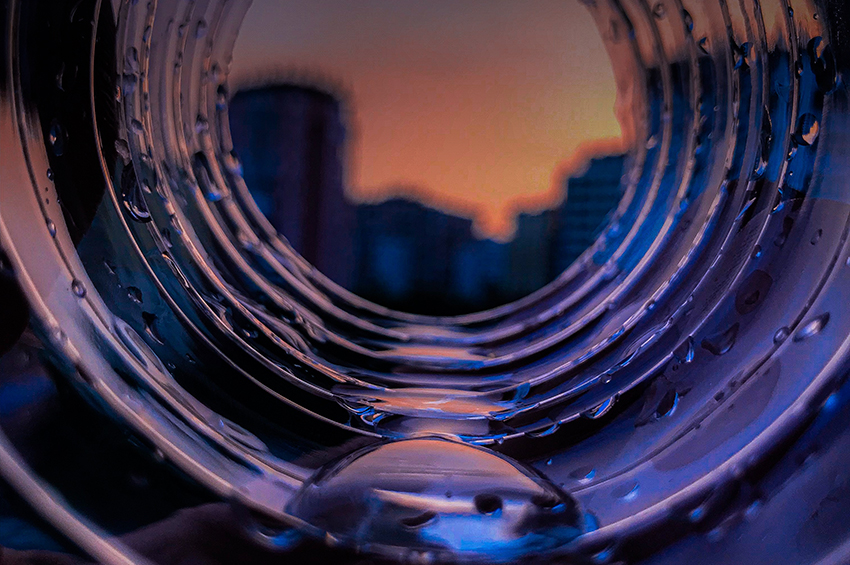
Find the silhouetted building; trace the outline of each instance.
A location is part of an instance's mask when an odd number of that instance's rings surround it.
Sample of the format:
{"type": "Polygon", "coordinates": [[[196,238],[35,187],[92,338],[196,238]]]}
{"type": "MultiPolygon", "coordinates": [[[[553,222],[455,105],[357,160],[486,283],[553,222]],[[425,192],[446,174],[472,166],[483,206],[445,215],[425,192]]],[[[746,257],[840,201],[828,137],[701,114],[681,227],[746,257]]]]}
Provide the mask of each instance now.
{"type": "Polygon", "coordinates": [[[354,210],[346,200],[344,190],[344,153],[346,134],[341,101],[331,94],[314,87],[287,84],[281,84],[240,91],[231,100],[229,108],[231,131],[234,145],[242,160],[245,181],[260,208],[280,233],[284,235],[293,247],[321,271],[340,284],[350,288],[353,282],[354,262],[353,248],[354,210]]]}
{"type": "Polygon", "coordinates": [[[356,257],[356,276],[354,290],[363,296],[391,306],[402,307],[418,312],[440,314],[446,310],[446,305],[457,301],[452,295],[452,281],[454,277],[454,260],[462,246],[472,239],[472,220],[447,214],[421,204],[400,198],[394,198],[378,204],[361,204],[357,208],[356,257]]]}
{"type": "Polygon", "coordinates": [[[456,301],[463,304],[468,310],[482,310],[510,301],[512,297],[506,295],[506,282],[511,271],[509,246],[490,239],[479,239],[471,236],[458,247],[456,253],[452,258],[453,268],[450,290],[456,301]]]}
{"type": "Polygon", "coordinates": [[[552,272],[555,277],[572,264],[593,242],[606,217],[617,207],[622,195],[621,182],[626,157],[622,155],[593,158],[582,176],[566,179],[566,200],[555,210],[556,222],[555,233],[552,243],[552,272]]]}
{"type": "Polygon", "coordinates": [[[506,278],[506,285],[505,294],[515,298],[522,297],[540,288],[552,280],[551,255],[550,249],[556,233],[556,214],[551,210],[546,210],[537,214],[520,213],[516,219],[516,232],[514,238],[508,244],[510,251],[510,276],[506,278]]]}

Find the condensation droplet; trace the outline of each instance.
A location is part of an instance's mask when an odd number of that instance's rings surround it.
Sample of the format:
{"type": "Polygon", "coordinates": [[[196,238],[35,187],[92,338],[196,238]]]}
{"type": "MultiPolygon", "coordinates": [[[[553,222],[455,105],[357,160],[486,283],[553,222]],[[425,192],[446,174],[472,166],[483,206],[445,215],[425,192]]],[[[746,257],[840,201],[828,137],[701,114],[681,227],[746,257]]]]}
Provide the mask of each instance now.
{"type": "Polygon", "coordinates": [[[787,327],[782,327],[776,331],[773,337],[773,341],[777,344],[781,343],[787,339],[790,334],[790,329],[787,327]]]}
{"type": "Polygon", "coordinates": [[[133,73],[124,73],[122,80],[122,94],[124,98],[128,98],[135,92],[138,82],[138,76],[133,73]]]}
{"type": "Polygon", "coordinates": [[[401,519],[400,522],[403,527],[410,529],[418,529],[433,523],[437,518],[437,513],[433,511],[426,511],[418,515],[401,519]]]}
{"type": "Polygon", "coordinates": [[[139,72],[139,67],[138,52],[135,47],[131,46],[127,48],[125,56],[125,69],[127,72],[135,74],[139,72]]]}
{"type": "Polygon", "coordinates": [[[503,502],[500,496],[493,494],[479,494],[474,497],[473,501],[478,512],[484,515],[495,515],[501,512],[503,506],[503,502]]]}
{"type": "Polygon", "coordinates": [[[209,129],[209,123],[207,119],[202,115],[198,115],[196,119],[195,128],[195,132],[198,134],[203,134],[208,133],[209,129]]]}
{"type": "Polygon", "coordinates": [[[612,491],[612,495],[616,498],[627,501],[633,500],[637,497],[639,490],[639,486],[637,482],[628,483],[628,482],[617,487],[612,491]]]}
{"type": "Polygon", "coordinates": [[[825,313],[808,322],[795,334],[794,339],[795,342],[801,342],[810,338],[822,332],[829,322],[830,318],[830,313],[825,313]]]}
{"type": "Polygon", "coordinates": [[[711,353],[716,356],[722,356],[729,352],[734,346],[738,333],[740,327],[740,323],[736,323],[728,329],[724,331],[706,338],[701,343],[702,347],[711,353]]]}
{"type": "Polygon", "coordinates": [[[55,156],[59,157],[63,155],[65,151],[65,133],[63,127],[57,121],[53,121],[48,133],[48,141],[55,156]]]}
{"type": "Polygon", "coordinates": [[[223,110],[227,108],[228,98],[228,94],[227,89],[225,85],[218,85],[216,93],[216,108],[219,110],[223,110]]]}
{"type": "Polygon", "coordinates": [[[820,130],[819,120],[812,114],[808,113],[803,115],[798,118],[797,129],[793,140],[800,146],[807,147],[815,144],[819,136],[820,130]]]}
{"type": "Polygon", "coordinates": [[[134,286],[127,287],[128,297],[134,302],[140,305],[143,301],[142,293],[140,289],[134,286]]]}
{"type": "Polygon", "coordinates": [[[207,33],[207,25],[205,20],[201,19],[196,23],[195,28],[195,38],[200,39],[204,37],[207,33]]]}
{"type": "Polygon", "coordinates": [[[692,33],[694,29],[694,21],[692,16],[689,11],[683,9],[683,20],[687,29],[689,33],[692,33]]]}
{"type": "Polygon", "coordinates": [[[71,287],[72,291],[76,296],[80,298],[84,298],[87,292],[85,287],[81,281],[74,279],[72,282],[71,287]]]}
{"type": "Polygon", "coordinates": [[[664,396],[656,409],[656,417],[661,418],[670,416],[674,413],[679,402],[679,394],[674,390],[670,390],[664,396]]]}
{"type": "Polygon", "coordinates": [[[569,474],[570,478],[577,481],[582,482],[589,482],[595,478],[597,472],[595,468],[591,466],[583,466],[576,469],[569,474]]]}
{"type": "Polygon", "coordinates": [[[124,168],[121,180],[121,188],[124,205],[134,220],[143,223],[150,222],[152,218],[146,203],[143,191],[137,178],[135,172],[134,167],[130,166],[124,168]]]}
{"type": "Polygon", "coordinates": [[[149,312],[142,312],[142,316],[144,324],[145,332],[149,337],[159,344],[164,344],[164,342],[158,331],[156,322],[158,318],[156,315],[149,312]]]}
{"type": "Polygon", "coordinates": [[[615,396],[609,398],[597,406],[583,414],[586,417],[590,419],[599,419],[606,415],[614,406],[616,403],[617,399],[615,396]]]}
{"type": "Polygon", "coordinates": [[[116,139],[115,144],[116,153],[120,156],[122,160],[125,165],[129,164],[131,160],[131,155],[129,147],[127,141],[122,139],[116,139]]]}

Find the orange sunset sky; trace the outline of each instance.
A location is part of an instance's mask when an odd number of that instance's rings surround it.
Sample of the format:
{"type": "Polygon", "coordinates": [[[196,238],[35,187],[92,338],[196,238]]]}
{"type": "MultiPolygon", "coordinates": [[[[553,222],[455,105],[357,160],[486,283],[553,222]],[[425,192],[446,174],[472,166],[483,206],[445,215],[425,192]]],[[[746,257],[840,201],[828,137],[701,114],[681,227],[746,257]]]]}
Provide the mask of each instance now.
{"type": "Polygon", "coordinates": [[[400,186],[413,187],[417,198],[448,211],[475,218],[480,234],[503,238],[511,232],[514,213],[554,206],[561,190],[553,184],[596,143],[604,139],[612,151],[622,131],[614,115],[615,93],[614,79],[602,41],[587,8],[575,0],[256,0],[245,20],[234,54],[231,80],[235,85],[273,70],[320,77],[342,86],[347,96],[350,138],[347,159],[347,186],[355,200],[380,200],[400,186]]]}

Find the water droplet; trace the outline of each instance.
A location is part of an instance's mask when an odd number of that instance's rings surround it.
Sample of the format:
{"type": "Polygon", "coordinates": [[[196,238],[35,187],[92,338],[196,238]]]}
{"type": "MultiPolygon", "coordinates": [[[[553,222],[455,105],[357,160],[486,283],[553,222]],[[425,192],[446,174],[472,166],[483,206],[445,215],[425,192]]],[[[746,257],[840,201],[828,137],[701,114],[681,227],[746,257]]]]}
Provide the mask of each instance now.
{"type": "Polygon", "coordinates": [[[198,115],[196,119],[195,127],[195,131],[198,135],[205,134],[209,132],[209,123],[207,119],[202,115],[198,115]]]}
{"type": "Polygon", "coordinates": [[[637,482],[627,482],[617,487],[612,491],[612,495],[616,498],[628,501],[634,500],[637,496],[639,490],[639,486],[637,482]]]}
{"type": "Polygon", "coordinates": [[[216,108],[219,110],[223,110],[227,108],[228,96],[227,89],[225,85],[219,85],[216,92],[216,108]]]}
{"type": "Polygon", "coordinates": [[[134,303],[138,304],[142,304],[143,300],[142,293],[140,289],[134,286],[127,286],[128,296],[134,303]]]}
{"type": "Polygon", "coordinates": [[[736,311],[740,314],[748,314],[755,310],[759,304],[763,302],[771,289],[773,283],[773,279],[767,272],[760,270],[756,270],[749,275],[743,282],[736,296],[735,305],[736,311]]]}
{"type": "Polygon", "coordinates": [[[125,56],[125,71],[130,73],[135,74],[139,72],[139,68],[138,53],[135,47],[131,46],[127,48],[125,56]]]}
{"type": "Polygon", "coordinates": [[[56,226],[54,222],[48,218],[46,221],[46,226],[47,224],[48,231],[51,237],[55,238],[57,234],[57,230],[56,226]]]}
{"type": "Polygon", "coordinates": [[[142,312],[142,316],[145,328],[145,333],[156,342],[160,344],[165,344],[158,331],[156,321],[158,317],[152,313],[146,312],[142,312]]]}
{"type": "Polygon", "coordinates": [[[63,155],[65,151],[65,133],[63,128],[55,119],[51,124],[48,134],[48,141],[52,149],[53,154],[58,157],[63,155]]]}
{"type": "Polygon", "coordinates": [[[122,93],[124,98],[128,98],[135,92],[138,82],[138,75],[131,73],[127,73],[123,75],[122,84],[122,93]]]}
{"type": "Polygon", "coordinates": [[[530,437],[537,438],[546,437],[555,434],[559,429],[560,425],[556,422],[548,427],[538,431],[532,431],[525,434],[530,437]]]}
{"type": "Polygon", "coordinates": [[[219,84],[224,83],[225,75],[218,63],[214,63],[211,68],[209,74],[210,78],[214,83],[219,84]]]}
{"type": "Polygon", "coordinates": [[[786,340],[790,334],[790,329],[787,327],[782,327],[777,330],[774,335],[773,339],[775,344],[779,344],[786,340]]]}
{"type": "Polygon", "coordinates": [[[596,469],[590,466],[584,466],[576,469],[569,474],[570,478],[577,481],[584,482],[588,482],[594,479],[596,475],[596,469]]]}
{"type": "Polygon", "coordinates": [[[692,336],[690,336],[676,348],[673,353],[674,358],[678,363],[685,364],[692,362],[694,357],[695,351],[694,340],[692,336]]]}
{"type": "Polygon", "coordinates": [[[129,212],[132,218],[136,221],[144,223],[152,220],[144,195],[144,192],[139,183],[135,173],[134,167],[130,166],[123,169],[121,181],[121,188],[124,206],[129,212]]]}
{"type": "Polygon", "coordinates": [[[54,174],[52,170],[53,169],[48,168],[46,173],[47,175],[48,180],[53,181],[54,179],[54,174]]]}
{"type": "Polygon", "coordinates": [[[207,26],[206,21],[202,19],[197,22],[195,26],[195,30],[194,34],[196,39],[200,39],[204,37],[207,33],[207,26]]]}
{"type": "Polygon", "coordinates": [[[830,313],[824,313],[805,324],[794,336],[794,342],[801,342],[814,336],[822,332],[827,325],[830,319],[830,313]]]}
{"type": "Polygon", "coordinates": [[[133,118],[130,123],[130,127],[131,131],[135,133],[140,135],[144,133],[144,127],[140,120],[133,118]]]}
{"type": "Polygon", "coordinates": [[[403,527],[410,529],[418,529],[431,524],[436,521],[438,515],[432,511],[427,511],[415,516],[401,519],[400,522],[403,527]]]}
{"type": "Polygon", "coordinates": [[[116,139],[115,144],[116,153],[120,156],[125,166],[131,162],[131,155],[129,147],[127,141],[122,139],[116,139]]]}
{"type": "Polygon", "coordinates": [[[820,240],[823,234],[823,230],[822,229],[818,229],[813,236],[811,240],[811,245],[816,245],[820,240]]]}
{"type": "Polygon", "coordinates": [[[179,236],[183,234],[182,226],[179,220],[176,215],[172,215],[170,218],[171,229],[175,232],[175,234],[179,236]]]}
{"type": "Polygon", "coordinates": [[[171,249],[173,246],[171,231],[169,228],[162,228],[161,231],[162,238],[166,248],[171,249]]]}
{"type": "Polygon", "coordinates": [[[663,19],[666,15],[666,8],[663,2],[657,2],[653,8],[653,15],[658,19],[663,19]]]}
{"type": "Polygon", "coordinates": [[[583,416],[590,419],[599,419],[606,415],[613,407],[616,403],[617,397],[615,396],[608,399],[594,408],[584,413],[583,412],[583,416]]]}
{"type": "Polygon", "coordinates": [[[694,21],[692,16],[689,11],[683,10],[682,14],[683,16],[683,20],[687,29],[689,33],[692,33],[694,29],[694,21]]]}
{"type": "Polygon", "coordinates": [[[226,168],[230,173],[241,176],[243,174],[242,165],[238,157],[234,151],[230,151],[232,152],[225,153],[223,160],[226,168]]]}
{"type": "Polygon", "coordinates": [[[656,409],[655,415],[659,418],[671,416],[675,411],[679,401],[679,394],[674,390],[669,390],[664,396],[656,409]]]}
{"type": "Polygon", "coordinates": [[[702,341],[701,346],[715,356],[721,356],[729,352],[733,347],[737,338],[738,332],[740,327],[740,323],[736,323],[732,326],[724,331],[706,338],[702,341]]]}
{"type": "Polygon", "coordinates": [[[493,494],[478,494],[473,499],[476,509],[480,513],[486,515],[496,515],[501,512],[503,504],[502,498],[500,496],[493,494]]]}
{"type": "Polygon", "coordinates": [[[783,225],[781,233],[777,235],[776,239],[774,241],[774,245],[780,248],[784,246],[793,228],[794,220],[790,217],[785,217],[783,220],[783,225]]]}
{"type": "Polygon", "coordinates": [[[818,120],[813,114],[808,113],[801,116],[798,120],[797,129],[793,140],[800,146],[807,147],[815,144],[819,136],[820,128],[818,120]]]}
{"type": "Polygon", "coordinates": [[[808,51],[811,63],[812,71],[816,78],[818,88],[823,92],[830,92],[835,88],[837,80],[836,64],[832,48],[821,36],[817,36],[810,41],[808,45],[808,51]]]}
{"type": "Polygon", "coordinates": [[[81,281],[74,279],[72,282],[71,287],[72,291],[76,296],[80,298],[84,298],[87,292],[85,287],[81,281]]]}

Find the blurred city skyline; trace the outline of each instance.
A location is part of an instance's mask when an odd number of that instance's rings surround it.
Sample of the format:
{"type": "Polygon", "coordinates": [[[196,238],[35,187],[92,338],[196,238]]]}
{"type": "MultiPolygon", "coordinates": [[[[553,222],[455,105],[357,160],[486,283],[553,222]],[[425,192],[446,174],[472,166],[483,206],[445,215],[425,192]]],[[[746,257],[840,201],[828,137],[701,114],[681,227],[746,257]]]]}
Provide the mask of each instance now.
{"type": "Polygon", "coordinates": [[[519,0],[365,0],[355,3],[344,0],[317,0],[308,4],[292,0],[256,0],[247,15],[234,54],[232,82],[235,86],[269,75],[285,73],[339,86],[348,104],[345,185],[352,200],[372,203],[396,196],[411,198],[445,211],[474,219],[479,236],[505,240],[511,236],[517,214],[556,207],[563,194],[560,181],[593,155],[622,151],[621,130],[614,114],[615,84],[605,48],[588,10],[577,0],[539,0],[532,4],[519,0]]]}
{"type": "Polygon", "coordinates": [[[449,315],[490,308],[528,295],[552,281],[590,247],[603,223],[620,201],[625,155],[594,155],[575,175],[565,174],[559,181],[558,206],[539,211],[517,213],[515,236],[504,242],[476,237],[472,219],[432,206],[426,197],[412,199],[403,195],[376,202],[351,201],[345,187],[343,149],[347,144],[344,104],[328,91],[312,86],[282,82],[237,92],[230,102],[230,126],[235,149],[242,156],[243,178],[261,211],[299,254],[332,280],[361,296],[396,309],[434,315],[449,315]]]}

